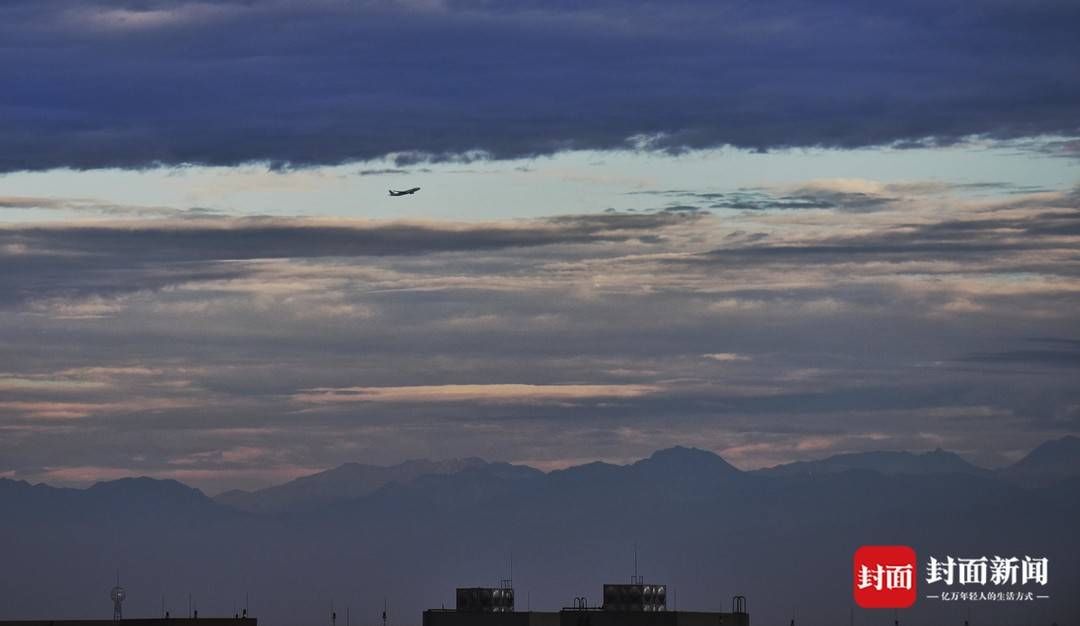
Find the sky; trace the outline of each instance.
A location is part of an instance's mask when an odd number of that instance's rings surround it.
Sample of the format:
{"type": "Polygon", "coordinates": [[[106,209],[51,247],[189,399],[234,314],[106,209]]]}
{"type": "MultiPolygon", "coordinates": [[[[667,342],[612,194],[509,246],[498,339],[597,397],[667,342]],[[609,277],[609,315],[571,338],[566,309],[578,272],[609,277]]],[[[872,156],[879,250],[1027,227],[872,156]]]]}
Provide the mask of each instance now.
{"type": "Polygon", "coordinates": [[[136,474],[175,478],[210,491],[266,486],[349,461],[389,464],[407,459],[476,456],[551,469],[599,459],[622,463],[676,443],[711,449],[744,470],[850,451],[951,449],[986,467],[1007,464],[1043,441],[1080,429],[1080,46],[1073,32],[1080,8],[1075,2],[615,2],[270,0],[265,2],[13,0],[0,10],[0,429],[0,476],[71,486],[136,474]],[[414,186],[419,194],[391,199],[385,190],[414,186]]]}

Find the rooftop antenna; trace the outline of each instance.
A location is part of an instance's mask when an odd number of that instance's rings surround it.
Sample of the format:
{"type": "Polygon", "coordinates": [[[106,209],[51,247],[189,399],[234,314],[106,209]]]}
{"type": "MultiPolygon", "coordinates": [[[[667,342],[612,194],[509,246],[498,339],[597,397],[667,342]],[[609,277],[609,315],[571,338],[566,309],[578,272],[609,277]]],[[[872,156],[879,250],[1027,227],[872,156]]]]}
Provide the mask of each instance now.
{"type": "Polygon", "coordinates": [[[500,580],[499,586],[503,589],[513,589],[513,568],[512,551],[509,556],[508,562],[509,572],[508,571],[509,578],[500,580]]]}
{"type": "Polygon", "coordinates": [[[387,626],[388,620],[388,612],[389,608],[388,601],[386,597],[384,597],[384,608],[382,614],[382,622],[383,626],[387,626]]]}
{"type": "Polygon", "coordinates": [[[336,626],[336,612],[334,608],[333,600],[331,600],[330,605],[330,616],[331,626],[336,626]]]}
{"type": "Polygon", "coordinates": [[[634,546],[634,573],[632,579],[632,584],[643,584],[643,578],[638,575],[638,545],[635,541],[634,546]]]}
{"type": "Polygon", "coordinates": [[[116,585],[110,590],[110,597],[113,603],[113,620],[118,621],[122,619],[122,603],[126,596],[126,591],[120,586],[119,575],[119,570],[117,570],[116,577],[116,585]]]}

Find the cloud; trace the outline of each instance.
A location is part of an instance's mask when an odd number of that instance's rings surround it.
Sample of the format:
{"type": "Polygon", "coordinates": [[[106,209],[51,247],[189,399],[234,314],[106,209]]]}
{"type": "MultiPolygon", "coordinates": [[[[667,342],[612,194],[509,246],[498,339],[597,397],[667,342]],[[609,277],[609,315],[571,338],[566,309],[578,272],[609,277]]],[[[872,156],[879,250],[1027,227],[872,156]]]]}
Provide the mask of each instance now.
{"type": "Polygon", "coordinates": [[[1080,213],[1076,209],[1076,191],[1045,194],[1032,194],[1005,201],[995,200],[979,205],[977,209],[947,219],[931,219],[914,204],[911,213],[888,218],[869,229],[856,229],[847,233],[832,228],[833,234],[803,238],[793,237],[785,241],[769,240],[741,245],[730,245],[714,250],[700,259],[726,263],[737,262],[811,263],[819,265],[865,262],[870,259],[895,263],[907,261],[976,262],[981,257],[999,261],[1006,258],[1014,260],[1013,271],[1029,270],[1072,276],[1078,269],[1072,254],[1080,234],[1080,213]]]}
{"type": "Polygon", "coordinates": [[[992,365],[1016,365],[1070,368],[1080,368],[1080,340],[1058,339],[1043,338],[1031,340],[1036,342],[1047,343],[1062,348],[1057,350],[1036,348],[974,354],[964,357],[962,361],[992,365]]]}
{"type": "Polygon", "coordinates": [[[862,179],[822,179],[806,181],[796,184],[743,188],[732,191],[701,191],[672,189],[635,191],[626,194],[667,198],[679,203],[667,206],[663,211],[705,211],[709,209],[727,209],[743,211],[772,211],[827,210],[838,212],[857,213],[908,209],[915,202],[931,199],[941,200],[953,196],[958,192],[982,192],[995,195],[1010,194],[1030,196],[1041,192],[1060,199],[1055,189],[996,182],[952,183],[940,181],[914,181],[886,183],[862,179]]]}
{"type": "Polygon", "coordinates": [[[149,217],[176,218],[207,218],[225,215],[214,209],[201,207],[181,208],[158,206],[146,206],[118,204],[87,198],[26,197],[20,196],[0,196],[0,210],[35,210],[66,211],[74,213],[93,213],[110,217],[149,217]]]}
{"type": "Polygon", "coordinates": [[[705,358],[720,362],[727,362],[748,361],[752,358],[747,356],[733,353],[711,353],[702,355],[705,358]]]}
{"type": "Polygon", "coordinates": [[[197,400],[183,400],[163,398],[136,398],[112,402],[70,402],[48,401],[0,401],[0,415],[13,414],[29,419],[75,419],[88,417],[95,414],[142,413],[198,406],[197,400]]]}
{"type": "Polygon", "coordinates": [[[379,168],[375,169],[362,169],[357,171],[358,176],[372,176],[397,175],[419,173],[427,173],[431,171],[429,168],[405,169],[399,168],[379,168]]]}
{"type": "Polygon", "coordinates": [[[54,225],[11,226],[0,229],[0,246],[19,251],[11,256],[83,257],[95,262],[111,258],[184,261],[304,257],[404,255],[610,241],[623,241],[636,237],[638,231],[650,231],[680,223],[680,216],[652,214],[628,216],[610,215],[565,216],[515,223],[385,222],[339,219],[245,218],[231,220],[123,223],[95,223],[58,226],[54,225]]]}
{"type": "Polygon", "coordinates": [[[81,391],[108,388],[106,383],[94,381],[68,380],[46,380],[30,378],[11,377],[0,375],[0,390],[11,391],[43,391],[51,393],[63,393],[67,391],[81,391]]]}
{"type": "Polygon", "coordinates": [[[0,363],[0,472],[22,477],[90,475],[85,468],[125,468],[134,474],[182,476],[210,489],[265,483],[313,465],[475,455],[501,460],[630,458],[676,442],[735,452],[746,467],[780,461],[822,441],[832,450],[947,447],[989,462],[1058,434],[1080,430],[1074,356],[1080,293],[1076,191],[1016,193],[1002,185],[966,191],[930,181],[897,182],[817,180],[763,191],[783,195],[799,189],[890,197],[890,207],[876,210],[608,213],[474,223],[218,217],[213,219],[125,218],[0,227],[0,363]]]}
{"type": "Polygon", "coordinates": [[[693,216],[658,214],[566,216],[541,220],[491,223],[389,222],[350,220],[265,218],[166,220],[11,226],[0,227],[0,257],[10,271],[0,275],[0,305],[34,299],[39,307],[73,318],[110,315],[120,303],[107,301],[102,296],[197,281],[237,279],[246,274],[248,269],[224,262],[262,259],[406,256],[610,242],[651,241],[666,228],[687,223],[693,216]],[[96,298],[71,303],[71,295],[84,292],[96,298]],[[78,272],[82,278],[78,285],[68,282],[65,272],[78,272]],[[137,272],[139,280],[116,280],[121,276],[133,278],[137,272]]]}
{"type": "Polygon", "coordinates": [[[530,384],[458,384],[426,386],[319,388],[307,389],[293,396],[294,401],[311,404],[324,404],[358,402],[422,403],[473,402],[503,404],[514,404],[536,402],[564,402],[599,399],[635,398],[658,391],[660,387],[645,385],[599,385],[577,384],[538,385],[530,384]]]}
{"type": "Polygon", "coordinates": [[[1070,26],[1080,20],[1076,3],[1050,2],[1019,5],[986,0],[945,6],[921,1],[883,5],[837,0],[811,5],[787,1],[751,4],[700,0],[580,3],[492,2],[337,2],[156,0],[134,4],[120,0],[17,0],[0,7],[0,71],[10,79],[0,127],[0,171],[111,167],[138,168],[185,163],[224,165],[253,162],[292,167],[389,157],[400,163],[532,156],[573,149],[684,150],[726,145],[761,151],[805,146],[942,145],[973,135],[1006,140],[1054,134],[1065,138],[1042,146],[1055,154],[1073,154],[1079,127],[1078,44],[1070,26]]]}

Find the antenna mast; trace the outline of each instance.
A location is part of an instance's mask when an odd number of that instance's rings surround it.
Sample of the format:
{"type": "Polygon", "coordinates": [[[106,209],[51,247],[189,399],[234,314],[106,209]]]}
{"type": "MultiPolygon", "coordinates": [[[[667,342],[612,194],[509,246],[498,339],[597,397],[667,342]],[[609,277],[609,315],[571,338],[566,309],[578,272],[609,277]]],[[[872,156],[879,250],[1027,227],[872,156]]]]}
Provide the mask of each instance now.
{"type": "Polygon", "coordinates": [[[110,597],[113,603],[113,621],[119,621],[122,619],[122,603],[126,596],[126,592],[120,585],[119,574],[119,570],[117,570],[116,577],[116,585],[110,590],[110,597]]]}
{"type": "Polygon", "coordinates": [[[638,575],[638,545],[636,542],[633,544],[634,556],[634,572],[632,578],[632,584],[636,584],[638,585],[643,584],[643,577],[638,575]]]}

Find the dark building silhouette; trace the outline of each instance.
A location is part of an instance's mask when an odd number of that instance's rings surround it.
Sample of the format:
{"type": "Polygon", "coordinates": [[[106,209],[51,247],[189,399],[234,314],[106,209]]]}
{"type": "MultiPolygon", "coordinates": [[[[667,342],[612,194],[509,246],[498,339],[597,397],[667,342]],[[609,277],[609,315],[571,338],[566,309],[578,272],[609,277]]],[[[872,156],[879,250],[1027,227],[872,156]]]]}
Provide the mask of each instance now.
{"type": "Polygon", "coordinates": [[[257,619],[245,617],[231,617],[229,618],[164,618],[105,620],[30,620],[0,621],[0,626],[257,626],[257,619]]]}
{"type": "Polygon", "coordinates": [[[750,620],[744,596],[736,596],[733,600],[731,613],[667,610],[665,585],[636,582],[632,584],[604,585],[604,600],[602,605],[590,607],[584,597],[575,598],[573,606],[556,611],[514,611],[513,589],[508,587],[490,588],[458,588],[457,603],[455,609],[430,609],[423,612],[423,626],[749,626],[750,620]]]}

